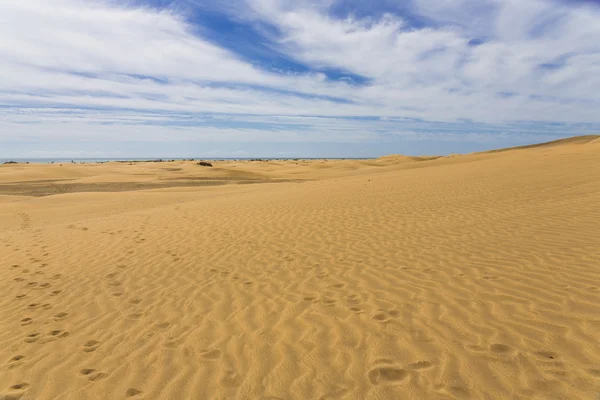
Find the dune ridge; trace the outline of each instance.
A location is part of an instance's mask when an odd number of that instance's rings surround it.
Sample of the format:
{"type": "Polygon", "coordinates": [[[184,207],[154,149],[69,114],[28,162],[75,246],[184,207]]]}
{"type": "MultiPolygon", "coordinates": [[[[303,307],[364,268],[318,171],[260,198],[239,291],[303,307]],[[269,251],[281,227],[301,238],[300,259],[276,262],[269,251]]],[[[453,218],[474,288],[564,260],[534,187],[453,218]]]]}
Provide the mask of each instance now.
{"type": "Polygon", "coordinates": [[[0,399],[284,399],[595,399],[600,391],[600,148],[595,138],[509,151],[415,160],[394,156],[378,160],[331,160],[216,163],[213,171],[185,162],[148,165],[0,166],[0,183],[21,186],[19,197],[0,193],[0,361],[0,399]],[[25,194],[40,181],[54,179],[83,183],[162,182],[172,178],[261,179],[253,185],[183,186],[120,192],[80,192],[36,197],[25,194]]]}

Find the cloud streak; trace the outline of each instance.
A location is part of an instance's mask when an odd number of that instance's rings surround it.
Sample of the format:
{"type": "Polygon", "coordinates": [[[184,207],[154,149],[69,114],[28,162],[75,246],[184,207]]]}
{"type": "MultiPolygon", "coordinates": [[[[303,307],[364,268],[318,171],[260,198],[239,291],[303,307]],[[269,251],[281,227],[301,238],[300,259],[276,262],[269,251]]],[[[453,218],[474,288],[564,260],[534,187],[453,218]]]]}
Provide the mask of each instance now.
{"type": "Polygon", "coordinates": [[[252,0],[223,3],[173,0],[169,5],[141,2],[126,7],[107,1],[57,0],[50,3],[39,0],[0,1],[0,142],[25,143],[31,140],[85,140],[86,135],[109,142],[132,136],[149,142],[169,140],[216,141],[378,142],[392,140],[469,141],[507,144],[588,132],[600,128],[600,9],[587,2],[573,4],[540,0],[451,0],[447,1],[415,0],[400,8],[392,1],[381,1],[368,10],[348,1],[325,0],[307,3],[284,0],[252,0]],[[232,42],[235,32],[252,32],[254,42],[260,42],[260,52],[242,51],[240,42],[232,42]],[[220,16],[221,25],[198,17],[209,13],[220,16]]]}

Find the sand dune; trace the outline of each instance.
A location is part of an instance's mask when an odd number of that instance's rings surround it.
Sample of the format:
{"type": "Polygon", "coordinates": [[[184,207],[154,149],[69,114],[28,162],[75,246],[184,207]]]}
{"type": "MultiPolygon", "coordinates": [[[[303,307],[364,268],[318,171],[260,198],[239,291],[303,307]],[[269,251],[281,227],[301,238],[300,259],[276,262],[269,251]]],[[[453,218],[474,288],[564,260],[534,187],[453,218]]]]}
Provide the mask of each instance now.
{"type": "Polygon", "coordinates": [[[0,346],[0,399],[520,399],[596,399],[600,392],[600,141],[578,140],[509,151],[424,159],[395,156],[377,160],[217,162],[211,170],[190,162],[80,165],[0,165],[0,346]],[[185,185],[181,182],[211,182],[219,185],[185,185]]]}

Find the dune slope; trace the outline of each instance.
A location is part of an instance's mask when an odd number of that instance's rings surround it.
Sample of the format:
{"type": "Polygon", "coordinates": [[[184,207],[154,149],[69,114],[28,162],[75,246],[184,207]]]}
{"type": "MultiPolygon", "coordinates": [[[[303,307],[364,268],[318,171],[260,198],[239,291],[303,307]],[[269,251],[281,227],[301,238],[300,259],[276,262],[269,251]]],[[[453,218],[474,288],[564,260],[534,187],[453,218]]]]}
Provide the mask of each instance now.
{"type": "MultiPolygon", "coordinates": [[[[478,399],[594,399],[600,388],[600,147],[593,143],[573,143],[498,153],[422,160],[394,162],[388,158],[379,168],[368,162],[328,161],[261,163],[226,166],[269,178],[311,178],[301,183],[180,187],[113,193],[72,193],[41,197],[0,195],[0,320],[0,399],[478,399]]],[[[3,183],[35,180],[37,171],[13,177],[3,168],[3,183]]],[[[96,174],[73,169],[57,178],[93,179],[96,174]]],[[[139,167],[125,165],[110,167],[113,181],[139,167]]],[[[53,178],[48,166],[43,179],[53,178]]]]}

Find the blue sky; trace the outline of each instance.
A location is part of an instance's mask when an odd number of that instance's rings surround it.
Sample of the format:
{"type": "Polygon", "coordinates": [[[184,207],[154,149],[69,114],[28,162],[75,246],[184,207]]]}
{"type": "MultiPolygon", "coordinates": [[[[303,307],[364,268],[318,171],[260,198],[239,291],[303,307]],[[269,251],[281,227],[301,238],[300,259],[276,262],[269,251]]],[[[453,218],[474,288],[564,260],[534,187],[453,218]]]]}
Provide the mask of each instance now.
{"type": "Polygon", "coordinates": [[[418,0],[396,1],[323,0],[303,1],[281,0],[43,0],[0,0],[0,158],[58,157],[371,157],[392,153],[415,154],[447,154],[538,142],[576,135],[600,133],[600,0],[418,0]]]}

